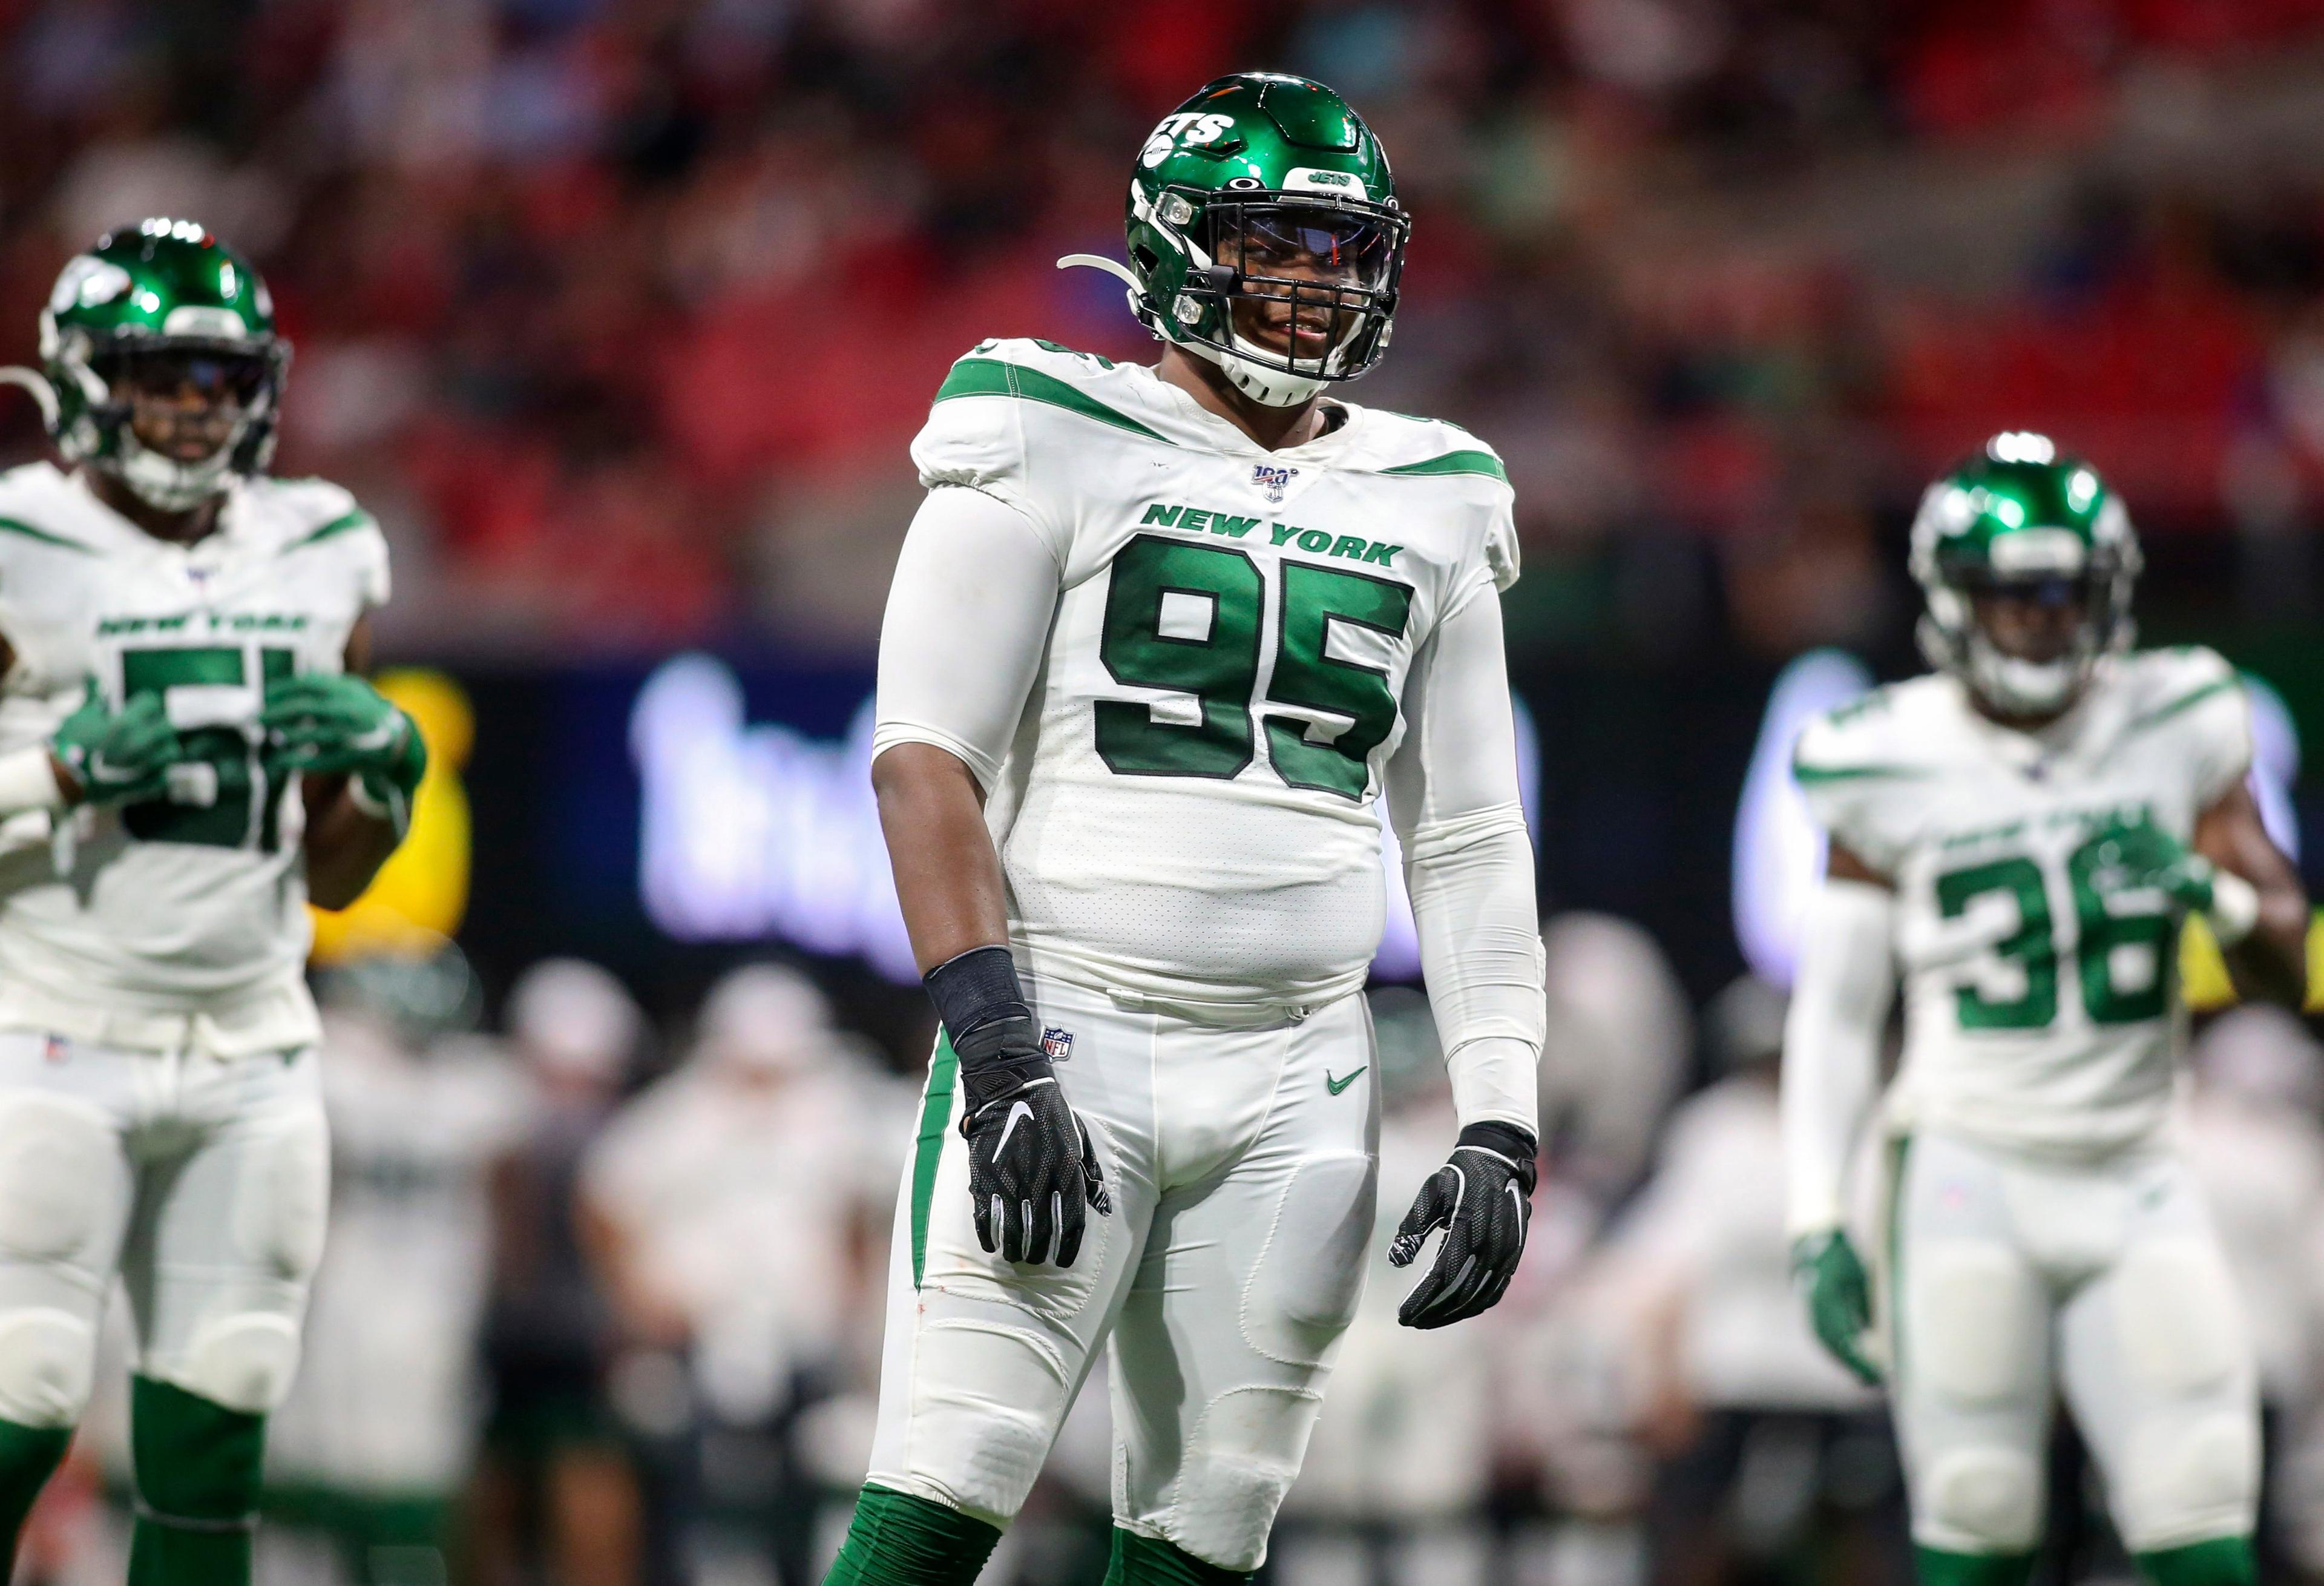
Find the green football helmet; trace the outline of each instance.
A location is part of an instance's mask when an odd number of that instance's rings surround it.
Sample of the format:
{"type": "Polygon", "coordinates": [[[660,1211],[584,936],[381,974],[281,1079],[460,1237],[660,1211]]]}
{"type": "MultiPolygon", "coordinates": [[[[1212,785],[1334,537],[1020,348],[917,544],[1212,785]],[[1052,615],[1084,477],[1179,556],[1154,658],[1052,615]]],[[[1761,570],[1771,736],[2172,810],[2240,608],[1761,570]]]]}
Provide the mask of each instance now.
{"type": "Polygon", "coordinates": [[[277,333],[270,294],[257,272],[197,223],[156,217],[107,235],[64,265],[39,321],[42,371],[0,370],[0,377],[28,389],[40,402],[51,440],[67,461],[105,470],[156,509],[185,511],[226,490],[232,477],[263,475],[271,458],[291,348],[277,333]],[[198,456],[174,456],[141,440],[131,420],[139,386],[176,394],[189,382],[208,401],[200,421],[216,438],[198,456]]]}
{"type": "Polygon", "coordinates": [[[1153,333],[1217,364],[1246,396],[1270,406],[1296,407],[1334,382],[1354,379],[1375,365],[1388,346],[1409,229],[1383,151],[1360,117],[1332,89],[1305,78],[1273,73],[1239,73],[1214,80],[1161,121],[1137,157],[1127,201],[1128,264],[1081,254],[1058,262],[1105,269],[1127,282],[1131,310],[1153,333]]]}
{"type": "Polygon", "coordinates": [[[2123,503],[2089,464],[2060,452],[2048,438],[2024,431],[1994,436],[1979,454],[1955,467],[1925,492],[1913,524],[1911,568],[1925,595],[1926,609],[1917,634],[1930,664],[1957,676],[1985,703],[2005,715],[2033,716],[2061,712],[2077,699],[2103,656],[2128,648],[2135,635],[2130,602],[2143,561],[2136,536],[2123,503]],[[1977,619],[1975,596],[1996,591],[2080,609],[2073,642],[2059,657],[2037,660],[2005,653],[1977,619]]]}

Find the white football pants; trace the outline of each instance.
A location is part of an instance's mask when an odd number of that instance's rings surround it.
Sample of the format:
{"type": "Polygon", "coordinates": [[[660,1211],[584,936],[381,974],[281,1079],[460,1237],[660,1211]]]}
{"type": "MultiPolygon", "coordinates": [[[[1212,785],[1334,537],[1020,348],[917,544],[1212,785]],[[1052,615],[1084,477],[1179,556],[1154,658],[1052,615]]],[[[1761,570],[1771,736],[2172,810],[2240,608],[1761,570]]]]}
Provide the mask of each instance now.
{"type": "Polygon", "coordinates": [[[1095,1138],[1114,1207],[1110,1217],[1093,1214],[1074,1267],[1014,1268],[978,1246],[969,1207],[967,1156],[948,1051],[940,1047],[915,1155],[900,1193],[872,1481],[1005,1526],[1022,1504],[1101,1343],[1111,1338],[1115,1523],[1229,1570],[1255,1569],[1281,1498],[1298,1471],[1334,1348],[1360,1300],[1374,1222],[1378,1119],[1370,1011],[1360,994],[1266,1028],[1222,1028],[1119,1006],[1102,993],[1045,983],[1033,989],[1041,1023],[1073,1038],[1058,1078],[1095,1138]]]}
{"type": "Polygon", "coordinates": [[[328,1187],[327,1139],[314,1048],[223,1059],[193,1053],[130,1051],[15,1030],[0,1031],[0,1419],[43,1428],[76,1425],[90,1396],[97,1325],[114,1273],[124,1277],[139,1337],[141,1372],[239,1411],[264,1414],[282,1401],[295,1369],[307,1288],[321,1251],[328,1187]]]}
{"type": "Polygon", "coordinates": [[[1906,1140],[1894,1211],[1894,1393],[1917,1543],[1956,1553],[2029,1552],[2039,1539],[2051,1406],[2061,1392],[2106,1482],[2116,1527],[2137,1554],[2251,1532],[2260,1485],[2255,1369],[2229,1274],[2191,1175],[2169,1151],[2149,1148],[2089,1163],[2032,1157],[1929,1130],[1906,1140]]]}

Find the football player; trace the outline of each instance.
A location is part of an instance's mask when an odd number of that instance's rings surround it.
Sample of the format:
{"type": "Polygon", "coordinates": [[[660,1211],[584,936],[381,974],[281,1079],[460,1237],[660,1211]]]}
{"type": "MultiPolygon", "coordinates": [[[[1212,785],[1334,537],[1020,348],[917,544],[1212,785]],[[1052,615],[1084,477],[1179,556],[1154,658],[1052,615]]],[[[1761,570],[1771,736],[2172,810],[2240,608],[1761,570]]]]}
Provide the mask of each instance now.
{"type": "Polygon", "coordinates": [[[953,366],[913,452],[928,494],[902,549],[883,631],[872,773],[907,925],[943,1028],[899,1209],[880,1416],[869,1480],[832,1581],[968,1581],[1020,1505],[1100,1344],[1111,1340],[1116,1472],[1111,1581],[1243,1581],[1260,1563],[1277,1504],[1298,1468],[1337,1340],[1356,1309],[1373,1214],[1378,1103],[1362,986],[1382,928],[1381,796],[1399,834],[1462,1130],[1392,1244],[1397,1266],[1447,1231],[1401,1311],[1407,1325],[1438,1327],[1483,1312],[1510,1282],[1529,1217],[1544,994],[1531,852],[1521,811],[1498,595],[1517,572],[1510,491],[1497,455],[1457,427],[1355,406],[1332,395],[1387,349],[1408,228],[1379,143],[1338,94],[1301,78],[1249,73],[1215,80],[1160,123],[1134,162],[1127,210],[1129,304],[1166,346],[1150,369],[1030,341],[984,342],[953,366]]]}
{"type": "Polygon", "coordinates": [[[2246,699],[2233,669],[2206,649],[2133,650],[2130,604],[2141,554],[2125,507],[2095,471],[2034,434],[2003,434],[1927,491],[1913,528],[1913,569],[1927,597],[1920,637],[1934,673],[1880,690],[1810,724],[1797,743],[1795,774],[1830,841],[1829,872],[1814,901],[1790,1020],[1783,1093],[1791,1231],[1814,1323],[1827,1348],[1869,1380],[1884,1354],[1907,1471],[1916,1554],[1927,1586],[2019,1586],[2038,1543],[2051,1405],[2061,1395],[2104,1474],[2119,1534],[2154,1586],[2226,1586],[2248,1581],[2260,1457],[2253,1360],[2216,1236],[2189,1173],[2163,1138],[2185,1019],[2174,976],[2180,927],[2192,914],[2208,922],[2243,993],[2299,1006],[2308,909],[2295,873],[2267,835],[2246,781],[2251,751],[2246,699]],[[1884,1107],[1886,1213],[1872,1281],[1843,1226],[1844,1178],[1874,1088],[1881,1037],[1900,974],[1906,1025],[1903,1063],[1884,1107]]]}
{"type": "Polygon", "coordinates": [[[89,1394],[96,1325],[114,1273],[124,1278],[141,1343],[132,1396],[137,1512],[129,1578],[141,1583],[246,1581],[265,1417],[289,1388],[327,1204],[327,1139],[315,1053],[318,1021],[303,977],[309,899],[333,908],[351,902],[399,841],[425,753],[411,722],[363,681],[369,611],[388,597],[387,547],[373,520],[336,485],[266,476],[290,352],[258,274],[198,225],[159,218],[107,236],[63,269],[41,320],[42,373],[8,372],[39,398],[63,468],[39,462],[0,474],[0,1533],[9,1539],[65,1447],[89,1394]]]}

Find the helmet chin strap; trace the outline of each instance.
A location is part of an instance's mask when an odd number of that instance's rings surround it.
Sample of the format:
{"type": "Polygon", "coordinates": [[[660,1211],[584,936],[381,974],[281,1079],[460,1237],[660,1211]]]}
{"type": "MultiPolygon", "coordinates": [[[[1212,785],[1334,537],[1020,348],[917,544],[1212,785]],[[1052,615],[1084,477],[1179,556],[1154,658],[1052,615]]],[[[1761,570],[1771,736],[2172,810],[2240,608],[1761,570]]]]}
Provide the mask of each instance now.
{"type": "Polygon", "coordinates": [[[1204,344],[1185,344],[1187,350],[1215,364],[1240,392],[1261,405],[1280,408],[1298,407],[1314,399],[1329,383],[1322,380],[1295,376],[1204,344]]]}
{"type": "Polygon", "coordinates": [[[1989,704],[2010,714],[2034,715],[2063,712],[2075,702],[2096,659],[2088,654],[2065,656],[2051,662],[2033,662],[2004,654],[1981,634],[1973,634],[1969,641],[1966,670],[1969,685],[1989,704]]]}
{"type": "Polygon", "coordinates": [[[108,468],[128,489],[151,506],[163,512],[189,512],[225,490],[239,434],[208,458],[195,464],[180,464],[143,445],[124,424],[119,440],[120,456],[108,468]]]}

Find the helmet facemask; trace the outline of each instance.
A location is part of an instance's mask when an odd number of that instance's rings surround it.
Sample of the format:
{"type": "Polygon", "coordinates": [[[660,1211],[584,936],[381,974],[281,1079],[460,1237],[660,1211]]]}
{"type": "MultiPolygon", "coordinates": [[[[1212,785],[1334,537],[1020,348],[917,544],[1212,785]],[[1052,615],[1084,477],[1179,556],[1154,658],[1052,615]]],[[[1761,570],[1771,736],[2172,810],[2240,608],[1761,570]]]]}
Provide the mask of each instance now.
{"type": "Polygon", "coordinates": [[[1923,576],[1929,604],[1919,631],[1920,644],[1932,664],[1955,674],[1987,705],[2004,717],[2050,717],[2071,708],[2105,656],[2128,647],[2135,632],[2128,612],[2136,551],[2104,546],[2090,551],[2069,531],[2013,535],[2013,549],[2048,552],[2055,565],[1997,568],[1979,564],[1956,566],[1938,558],[1933,577],[1923,576]],[[2044,615],[2017,635],[1997,635],[1991,617],[2006,615],[1990,604],[2000,599],[2044,615]],[[2042,623],[2070,616],[2071,627],[2055,646],[2040,643],[2042,623]]]}
{"type": "Polygon", "coordinates": [[[1248,198],[1213,196],[1204,205],[1202,218],[1206,234],[1173,312],[1185,330],[1184,343],[1220,365],[1238,389],[1266,406],[1295,406],[1311,400],[1331,383],[1352,378],[1370,368],[1388,345],[1408,221],[1394,210],[1268,193],[1248,198]]]}
{"type": "Polygon", "coordinates": [[[173,337],[156,341],[127,337],[93,345],[86,335],[68,334],[49,354],[50,367],[72,380],[85,398],[79,423],[60,441],[67,454],[117,479],[140,500],[165,512],[189,511],[226,490],[233,475],[263,473],[272,447],[277,402],[289,349],[278,340],[256,343],[173,337]]]}

